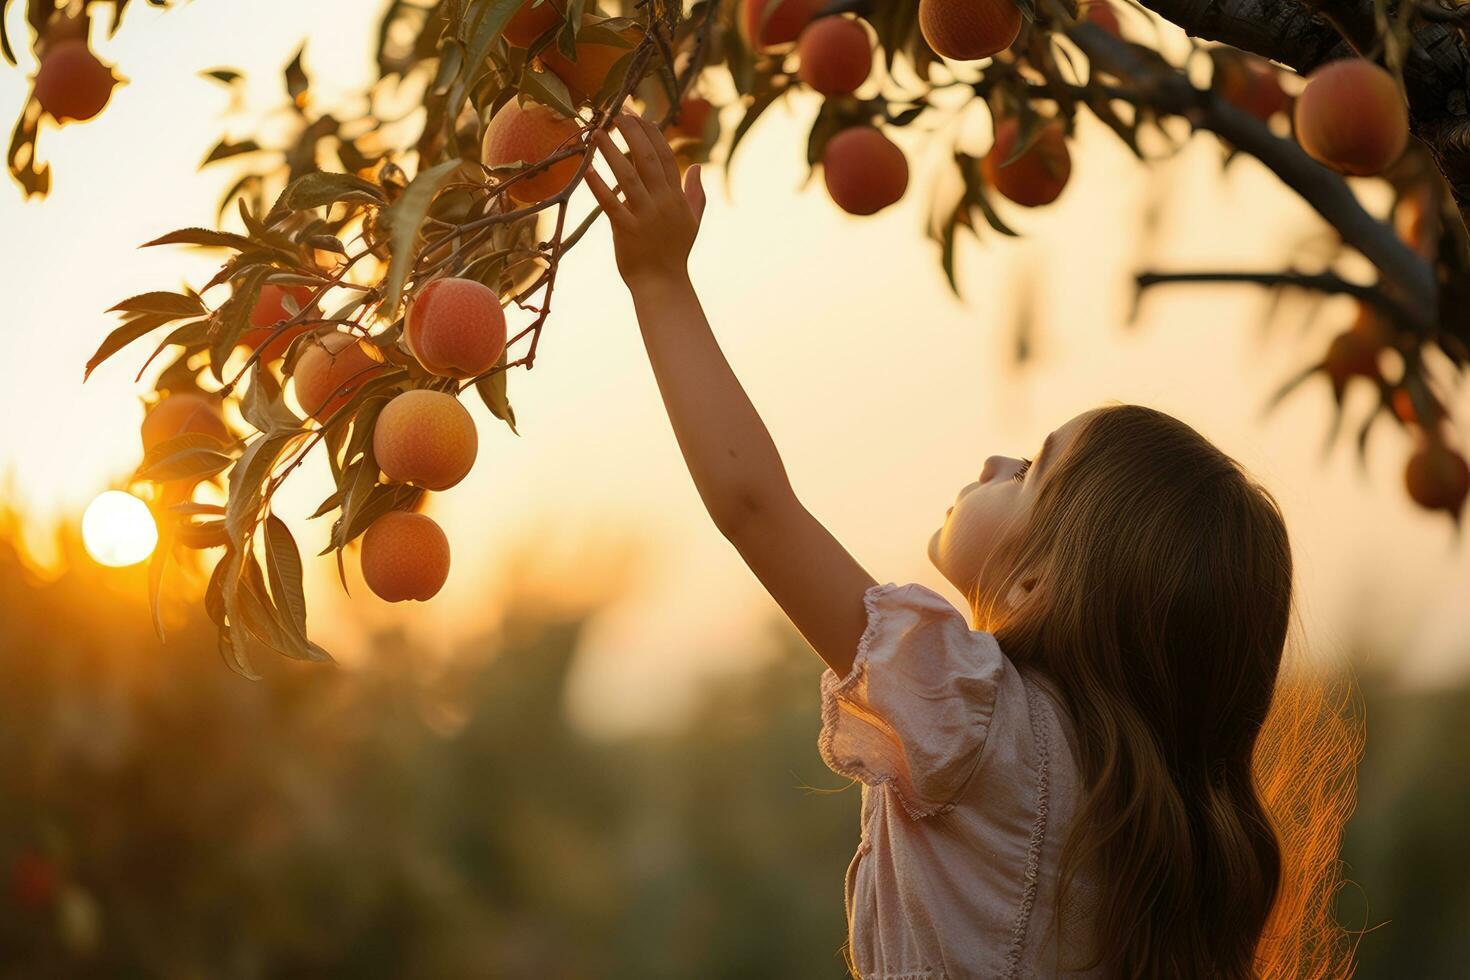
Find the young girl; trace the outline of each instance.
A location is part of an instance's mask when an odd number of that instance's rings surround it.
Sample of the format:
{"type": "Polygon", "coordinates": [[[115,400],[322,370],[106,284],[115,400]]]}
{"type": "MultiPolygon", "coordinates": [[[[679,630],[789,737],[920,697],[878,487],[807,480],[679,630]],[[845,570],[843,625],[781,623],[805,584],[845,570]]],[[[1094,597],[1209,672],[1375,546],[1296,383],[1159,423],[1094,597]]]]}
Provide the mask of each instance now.
{"type": "MultiPolygon", "coordinates": [[[[588,170],[588,185],[610,220],[620,272],[631,290],[647,352],[683,455],[709,515],[825,663],[819,750],[831,769],[863,783],[860,841],[845,886],[851,971],[868,980],[1037,977],[1218,977],[1351,975],[1328,911],[1344,789],[1305,799],[1308,816],[1294,825],[1274,819],[1261,799],[1262,731],[1276,686],[1291,611],[1292,567],[1286,531],[1275,503],[1234,462],[1183,423],[1150,409],[1117,405],[1085,413],[1053,430],[1032,460],[990,456],[974,482],[963,488],[928,548],[933,564],[969,601],[976,629],[940,595],[921,585],[878,584],[797,500],[772,440],[715,343],[686,270],[705,202],[697,165],[684,178],[660,133],[648,122],[624,115],[616,123],[629,149],[625,156],[602,131],[594,137],[618,189],[588,170]]],[[[1312,766],[1341,769],[1352,740],[1316,741],[1317,758],[1287,758],[1307,786],[1312,766]]]]}

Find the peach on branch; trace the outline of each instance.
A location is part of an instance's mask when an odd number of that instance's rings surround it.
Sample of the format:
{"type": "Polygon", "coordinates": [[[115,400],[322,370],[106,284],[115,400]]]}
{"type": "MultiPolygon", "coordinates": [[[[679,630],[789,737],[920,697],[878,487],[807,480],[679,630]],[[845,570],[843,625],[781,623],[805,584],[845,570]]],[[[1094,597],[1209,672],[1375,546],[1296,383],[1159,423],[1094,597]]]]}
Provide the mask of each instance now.
{"type": "Polygon", "coordinates": [[[1406,103],[1393,76],[1374,63],[1362,58],[1345,58],[1325,65],[1312,73],[1296,104],[1294,117],[1298,141],[1308,154],[1324,164],[1346,174],[1363,176],[1377,174],[1396,161],[1406,148],[1408,137],[1408,119],[1406,103]]]}
{"type": "MultiPolygon", "coordinates": [[[[544,65],[563,81],[574,101],[578,103],[588,101],[600,91],[611,70],[632,48],[642,38],[642,28],[636,25],[630,25],[617,32],[628,44],[624,46],[591,39],[579,39],[576,44],[576,60],[569,59],[553,44],[540,52],[539,56],[544,65]]],[[[582,23],[584,29],[607,20],[589,14],[584,16],[582,23]]]]}
{"type": "Polygon", "coordinates": [[[742,31],[748,45],[753,49],[764,52],[796,40],[803,29],[824,5],[823,0],[746,0],[742,8],[742,31]]]}
{"type": "Polygon", "coordinates": [[[901,149],[874,127],[858,126],[840,131],[827,142],[822,158],[825,183],[830,196],[843,210],[855,215],[868,215],[878,212],[901,199],[907,188],[909,176],[908,163],[901,149]]]}
{"type": "Polygon", "coordinates": [[[1070,177],[1071,163],[1063,126],[1058,120],[1044,124],[1030,146],[1012,160],[1020,140],[1020,124],[1015,118],[1006,118],[997,125],[992,149],[982,160],[982,172],[989,183],[1010,200],[1026,207],[1038,207],[1052,203],[1060,196],[1070,177]]]}
{"type": "Polygon", "coordinates": [[[849,94],[860,87],[867,78],[872,68],[873,54],[868,32],[860,19],[828,15],[811,22],[802,32],[798,40],[797,52],[799,60],[798,78],[814,90],[825,95],[849,94]]]}
{"type": "Polygon", "coordinates": [[[379,467],[390,482],[408,483],[434,491],[446,490],[461,481],[473,466],[477,453],[477,432],[469,413],[454,396],[441,391],[419,388],[400,393],[383,409],[376,422],[373,437],[374,454],[379,467]]]}
{"type": "Polygon", "coordinates": [[[1022,22],[1021,12],[1013,0],[920,0],[918,10],[919,24],[923,37],[932,49],[943,57],[958,61],[970,61],[993,56],[1011,45],[1019,35],[1022,22]]]}
{"type": "Polygon", "coordinates": [[[242,334],[239,343],[253,350],[270,341],[259,357],[268,363],[283,356],[293,339],[317,326],[317,322],[302,322],[292,325],[272,340],[276,326],[294,315],[286,307],[285,301],[288,296],[299,310],[304,309],[311,300],[314,291],[304,286],[283,286],[268,282],[262,287],[249,318],[251,327],[242,334]]]}
{"type": "Polygon", "coordinates": [[[89,48],[85,40],[67,39],[48,47],[43,54],[34,82],[35,99],[45,111],[58,121],[72,120],[85,121],[98,115],[105,106],[117,81],[111,69],[102,63],[89,48]]]}
{"type": "MultiPolygon", "coordinates": [[[[558,152],[577,145],[581,129],[577,122],[541,104],[529,101],[523,103],[513,98],[497,111],[485,128],[482,150],[482,161],[487,168],[493,169],[518,163],[535,164],[558,152]]],[[[570,184],[579,166],[579,159],[574,154],[528,176],[518,178],[516,172],[506,173],[505,180],[512,180],[506,192],[520,205],[533,205],[552,197],[570,184]]]]}
{"type": "Polygon", "coordinates": [[[197,433],[211,436],[224,445],[233,441],[223,417],[218,399],[201,393],[181,392],[176,394],[166,395],[146,412],[141,428],[142,445],[145,455],[159,445],[184,434],[197,433]]]}
{"type": "Polygon", "coordinates": [[[1251,57],[1222,59],[1218,62],[1214,84],[1216,91],[1228,102],[1264,122],[1272,118],[1286,107],[1287,97],[1280,84],[1276,69],[1264,59],[1251,57]]]}
{"type": "Polygon", "coordinates": [[[1445,510],[1458,519],[1470,490],[1470,467],[1463,456],[1443,443],[1438,437],[1421,438],[1418,448],[1409,459],[1405,473],[1406,487],[1411,498],[1421,507],[1431,510],[1445,510]]]}
{"type": "Polygon", "coordinates": [[[493,367],[505,348],[507,337],[505,316],[498,297],[494,291],[476,281],[462,278],[444,278],[431,281],[411,300],[406,317],[405,343],[426,370],[438,375],[464,380],[478,376],[493,367]]]}
{"type": "Polygon", "coordinates": [[[554,26],[565,21],[565,0],[526,0],[511,17],[501,32],[509,44],[526,48],[554,26]]]}
{"type": "Polygon", "coordinates": [[[364,534],[360,559],[362,573],[367,586],[381,599],[392,602],[412,600],[426,601],[438,593],[447,579],[450,565],[450,549],[447,537],[437,523],[425,515],[395,509],[376,519],[364,534]]]}
{"type": "Polygon", "coordinates": [[[356,335],[338,332],[327,334],[308,343],[295,365],[293,374],[296,398],[302,409],[313,418],[324,422],[349,401],[361,385],[383,370],[382,362],[371,355],[362,345],[366,342],[356,335]]]}

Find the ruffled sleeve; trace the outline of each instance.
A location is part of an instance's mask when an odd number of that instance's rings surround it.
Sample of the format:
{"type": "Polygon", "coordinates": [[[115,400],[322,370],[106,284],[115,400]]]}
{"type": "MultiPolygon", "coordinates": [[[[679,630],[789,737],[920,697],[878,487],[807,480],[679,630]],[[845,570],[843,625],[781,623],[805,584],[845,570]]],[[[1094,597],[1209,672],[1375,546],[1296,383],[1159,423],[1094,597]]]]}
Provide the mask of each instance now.
{"type": "Polygon", "coordinates": [[[891,783],[908,815],[916,819],[951,810],[977,766],[990,729],[1004,665],[1003,656],[992,634],[972,631],[963,615],[942,596],[918,584],[899,586],[892,584],[871,586],[863,596],[868,619],[851,671],[841,679],[829,668],[821,677],[822,723],[818,746],[824,763],[835,772],[871,786],[891,783]]]}

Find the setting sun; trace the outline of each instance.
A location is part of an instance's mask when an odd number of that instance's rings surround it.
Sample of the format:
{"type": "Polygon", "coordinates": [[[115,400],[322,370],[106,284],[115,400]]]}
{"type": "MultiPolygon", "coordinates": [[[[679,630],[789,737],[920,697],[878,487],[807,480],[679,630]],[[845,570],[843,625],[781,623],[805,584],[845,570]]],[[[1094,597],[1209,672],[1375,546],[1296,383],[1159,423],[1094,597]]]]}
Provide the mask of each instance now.
{"type": "Polygon", "coordinates": [[[121,567],[136,564],[147,559],[157,543],[157,530],[153,517],[143,501],[125,492],[111,490],[99,494],[87,507],[82,518],[82,536],[88,554],[100,564],[111,567],[121,567]]]}

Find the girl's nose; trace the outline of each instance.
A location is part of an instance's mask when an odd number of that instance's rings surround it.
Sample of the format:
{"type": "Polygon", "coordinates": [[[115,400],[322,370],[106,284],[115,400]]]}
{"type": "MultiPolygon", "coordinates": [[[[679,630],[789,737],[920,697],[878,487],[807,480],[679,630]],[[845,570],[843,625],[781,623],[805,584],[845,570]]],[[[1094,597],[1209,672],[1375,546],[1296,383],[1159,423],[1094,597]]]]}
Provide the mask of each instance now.
{"type": "Polygon", "coordinates": [[[991,456],[986,459],[981,473],[979,482],[983,484],[1005,472],[1019,466],[1019,460],[1001,456],[991,456]]]}

